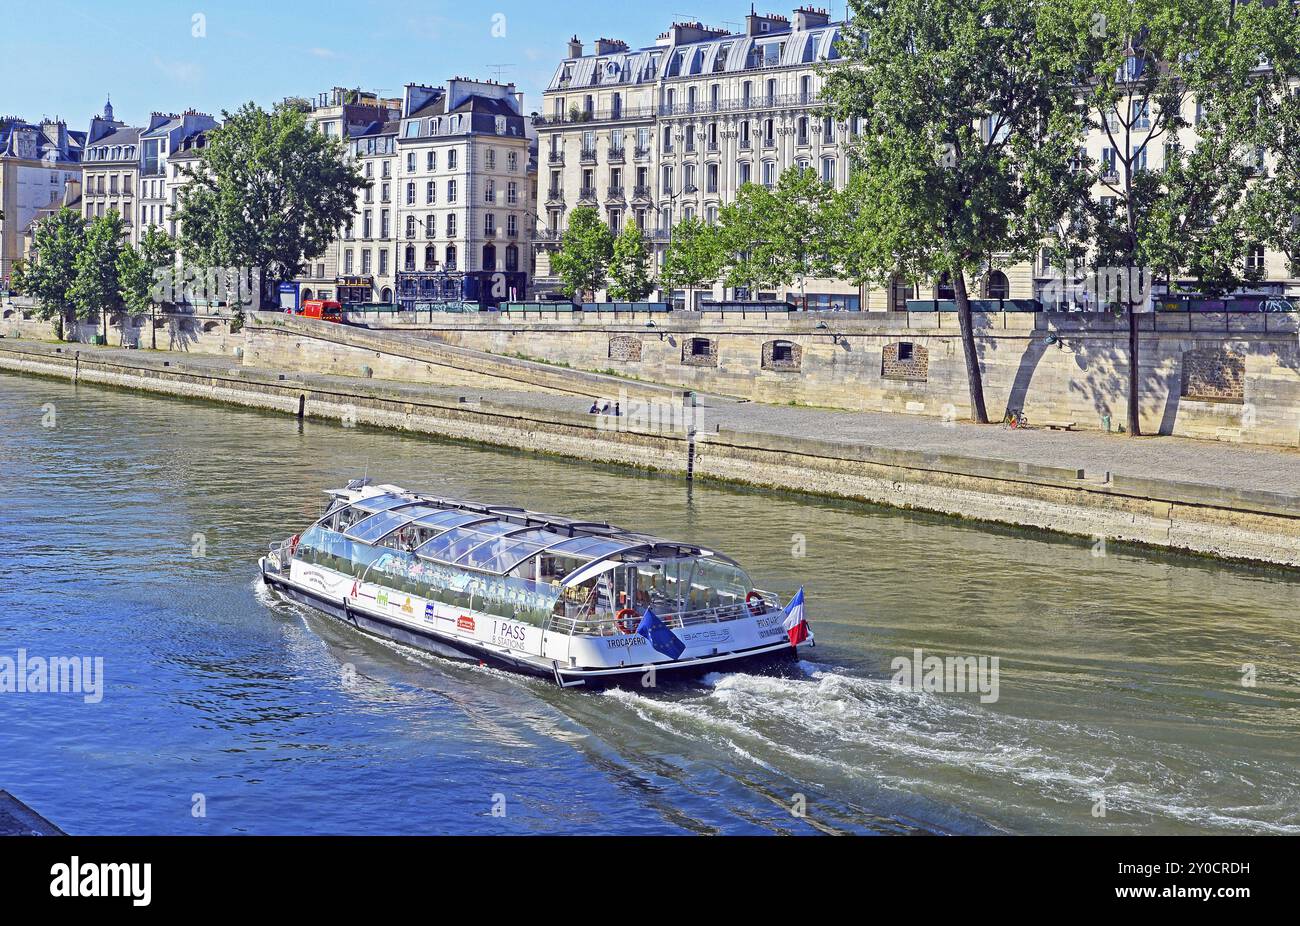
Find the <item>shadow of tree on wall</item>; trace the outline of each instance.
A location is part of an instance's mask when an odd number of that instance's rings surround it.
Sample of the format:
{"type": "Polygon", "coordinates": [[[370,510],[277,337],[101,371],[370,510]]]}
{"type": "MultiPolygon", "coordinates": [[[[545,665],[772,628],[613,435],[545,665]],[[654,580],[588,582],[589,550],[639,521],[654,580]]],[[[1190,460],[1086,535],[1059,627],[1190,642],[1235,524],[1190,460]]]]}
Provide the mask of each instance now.
{"type": "MultiPolygon", "coordinates": [[[[1185,365],[1189,351],[1210,349],[1231,350],[1245,360],[1253,357],[1300,374],[1300,352],[1279,350],[1274,338],[1278,335],[1295,335],[1296,325],[1278,324],[1278,330],[1261,331],[1231,330],[1227,321],[1219,329],[1213,328],[1214,316],[1198,316],[1204,326],[1195,330],[1164,328],[1143,329],[1139,389],[1143,423],[1158,418],[1157,434],[1174,434],[1184,394],[1185,365]],[[1187,342],[1181,349],[1157,349],[1162,338],[1187,342]]],[[[1114,322],[1094,325],[1084,322],[1082,329],[1057,331],[1061,348],[1074,356],[1075,372],[1068,390],[1088,402],[1099,417],[1108,415],[1115,424],[1125,419],[1129,373],[1126,313],[1098,315],[1114,322]]],[[[1042,336],[1034,340],[1044,344],[1051,318],[1041,318],[1042,336]]],[[[1158,313],[1146,313],[1157,325],[1158,313]]]]}

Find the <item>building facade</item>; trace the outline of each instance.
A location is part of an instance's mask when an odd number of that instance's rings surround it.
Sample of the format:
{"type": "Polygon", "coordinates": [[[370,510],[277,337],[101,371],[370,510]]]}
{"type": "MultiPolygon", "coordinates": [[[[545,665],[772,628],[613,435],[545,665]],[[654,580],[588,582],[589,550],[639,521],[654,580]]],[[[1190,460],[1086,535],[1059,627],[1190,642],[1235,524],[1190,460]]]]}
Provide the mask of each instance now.
{"type": "MultiPolygon", "coordinates": [[[[803,6],[787,16],[749,14],[742,32],[714,29],[697,22],[675,23],[651,45],[632,49],[623,41],[601,38],[587,54],[575,36],[546,89],[538,118],[541,206],[536,237],[536,283],[541,290],[559,286],[549,264],[573,208],[595,207],[616,234],[629,221],[641,229],[659,268],[674,224],[691,215],[712,223],[746,182],[773,186],[783,171],[794,166],[810,168],[838,190],[847,182],[857,125],[830,118],[819,101],[826,69],[835,66],[841,22],[833,22],[824,10],[803,6]]],[[[1122,120],[1127,150],[1144,152],[1127,163],[1114,142],[1116,127],[1093,129],[1080,147],[1103,170],[1093,194],[1101,200],[1123,187],[1126,173],[1162,167],[1170,145],[1195,146],[1201,116],[1195,99],[1188,99],[1183,117],[1190,125],[1171,137],[1156,128],[1145,112],[1132,111],[1122,120]]],[[[1071,293],[1087,284],[1080,275],[1067,280],[1043,258],[1011,264],[995,255],[991,265],[968,284],[973,298],[1031,299],[1082,306],[1071,293]]],[[[904,310],[908,299],[952,299],[953,291],[946,279],[915,284],[896,278],[887,287],[859,287],[847,281],[808,278],[805,282],[808,309],[904,310]]],[[[1261,270],[1264,279],[1251,291],[1300,297],[1300,281],[1290,275],[1285,256],[1245,242],[1247,266],[1261,270]]],[[[693,308],[707,298],[802,300],[799,285],[754,294],[716,284],[710,292],[690,293],[693,308]]],[[[687,293],[659,293],[659,297],[685,307],[687,293]]],[[[1166,287],[1157,280],[1151,294],[1157,298],[1166,287]]],[[[1178,280],[1180,289],[1196,288],[1193,280],[1178,280]]],[[[1262,156],[1258,170],[1271,167],[1262,156]]]]}
{"type": "Polygon", "coordinates": [[[29,123],[17,117],[0,117],[0,290],[7,291],[14,263],[24,257],[32,222],[76,195],[86,134],[79,131],[70,131],[62,120],[29,123]]]}
{"type": "MultiPolygon", "coordinates": [[[[341,139],[348,156],[360,161],[363,170],[375,171],[392,152],[382,150],[391,146],[392,133],[387,125],[396,120],[400,111],[400,100],[381,98],[376,92],[336,87],[319,94],[311,101],[307,122],[327,137],[341,139]]],[[[337,299],[351,304],[377,302],[387,287],[390,297],[393,290],[391,243],[388,257],[382,259],[388,274],[381,279],[376,273],[381,246],[375,237],[366,242],[371,269],[364,274],[359,271],[363,248],[356,243],[355,230],[344,227],[323,254],[308,262],[297,280],[301,298],[337,299]]],[[[363,193],[358,199],[358,212],[352,224],[359,227],[363,218],[363,193]]],[[[372,222],[377,221],[372,194],[372,222]]]]}
{"type": "Polygon", "coordinates": [[[187,180],[171,162],[172,158],[183,153],[194,154],[204,146],[207,132],[217,127],[217,122],[211,115],[190,110],[179,115],[152,113],[149,125],[140,134],[140,167],[137,222],[138,236],[151,227],[159,229],[174,237],[177,233],[177,224],[173,216],[179,189],[187,180]]]}
{"type": "MultiPolygon", "coordinates": [[[[694,23],[675,23],[650,46],[632,50],[622,41],[600,38],[589,55],[575,37],[546,90],[538,125],[543,215],[538,235],[538,285],[558,283],[550,274],[550,255],[558,244],[569,211],[579,206],[595,206],[616,234],[630,221],[643,231],[660,267],[672,227],[683,218],[694,217],[712,222],[746,182],[773,186],[783,171],[794,166],[810,168],[838,189],[847,181],[849,126],[827,116],[818,100],[826,62],[836,61],[839,27],[824,10],[801,8],[791,16],[748,14],[743,32],[734,33],[694,23]]],[[[863,293],[853,283],[809,278],[805,285],[810,308],[861,308],[863,293]]],[[[691,295],[694,305],[706,298],[787,298],[787,292],[744,293],[717,286],[691,295]]],[[[685,293],[660,295],[683,304],[685,293]]]]}
{"type": "Polygon", "coordinates": [[[488,305],[525,297],[528,288],[529,260],[536,215],[530,171],[533,163],[523,110],[523,95],[511,84],[455,78],[440,86],[406,85],[397,150],[395,189],[398,248],[398,300],[408,311],[428,302],[465,301],[488,305]]]}

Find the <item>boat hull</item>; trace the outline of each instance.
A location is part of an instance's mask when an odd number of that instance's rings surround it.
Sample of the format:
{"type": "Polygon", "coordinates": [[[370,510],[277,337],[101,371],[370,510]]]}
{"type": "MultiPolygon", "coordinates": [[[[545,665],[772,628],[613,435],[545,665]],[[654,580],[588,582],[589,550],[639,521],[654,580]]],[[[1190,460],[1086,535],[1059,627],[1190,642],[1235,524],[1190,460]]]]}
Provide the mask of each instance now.
{"type": "MultiPolygon", "coordinates": [[[[508,652],[478,645],[468,640],[439,633],[435,630],[421,630],[394,622],[346,599],[333,598],[303,586],[271,569],[261,560],[262,581],[290,599],[307,605],[356,629],[448,658],[474,661],[551,680],[562,687],[644,686],[644,678],[651,667],[644,665],[591,669],[568,667],[534,658],[520,658],[508,652]]],[[[685,679],[713,672],[763,668],[795,661],[798,648],[785,642],[668,663],[655,663],[653,669],[654,685],[664,679],[685,679]]]]}

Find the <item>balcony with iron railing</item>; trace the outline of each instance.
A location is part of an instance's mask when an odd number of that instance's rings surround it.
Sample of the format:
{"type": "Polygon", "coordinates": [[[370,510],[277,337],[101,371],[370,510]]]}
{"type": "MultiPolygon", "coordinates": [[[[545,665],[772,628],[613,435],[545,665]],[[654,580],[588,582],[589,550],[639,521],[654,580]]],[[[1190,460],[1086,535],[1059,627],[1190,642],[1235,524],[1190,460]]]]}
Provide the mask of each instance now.
{"type": "Polygon", "coordinates": [[[597,150],[594,148],[582,148],[580,155],[580,161],[584,164],[595,164],[597,161],[597,150]]]}
{"type": "Polygon", "coordinates": [[[609,185],[607,192],[608,199],[622,200],[624,197],[624,187],[621,185],[609,185]]]}
{"type": "Polygon", "coordinates": [[[553,186],[548,189],[547,198],[547,203],[564,202],[564,192],[562,186],[553,186]]]}
{"type": "Polygon", "coordinates": [[[625,149],[621,146],[616,146],[610,145],[607,150],[607,161],[610,163],[623,163],[625,159],[625,149]]]}
{"type": "Polygon", "coordinates": [[[555,165],[562,166],[565,162],[563,150],[557,150],[548,152],[548,164],[555,165]]]}
{"type": "Polygon", "coordinates": [[[794,93],[754,96],[746,98],[689,103],[660,104],[658,115],[663,116],[704,115],[709,114],[795,108],[807,108],[820,107],[824,105],[813,93],[794,93]]]}
{"type": "Polygon", "coordinates": [[[579,202],[595,202],[597,199],[596,187],[585,186],[580,188],[579,193],[579,202]]]}
{"type": "Polygon", "coordinates": [[[649,158],[650,154],[650,150],[649,146],[636,146],[634,149],[634,158],[639,159],[649,158]]]}
{"type": "Polygon", "coordinates": [[[643,184],[638,184],[633,187],[633,199],[650,199],[652,195],[651,188],[649,185],[643,184]]]}
{"type": "Polygon", "coordinates": [[[654,106],[633,107],[623,106],[622,107],[599,110],[573,108],[562,114],[539,115],[534,118],[534,125],[541,126],[567,125],[628,120],[650,120],[657,114],[654,106]]]}

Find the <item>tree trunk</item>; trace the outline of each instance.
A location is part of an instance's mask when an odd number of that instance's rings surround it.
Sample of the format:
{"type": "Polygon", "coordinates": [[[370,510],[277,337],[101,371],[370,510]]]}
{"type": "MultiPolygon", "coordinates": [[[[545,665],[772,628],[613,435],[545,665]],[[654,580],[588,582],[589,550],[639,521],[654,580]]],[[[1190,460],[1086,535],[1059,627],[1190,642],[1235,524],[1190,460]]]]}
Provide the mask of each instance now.
{"type": "Polygon", "coordinates": [[[969,296],[967,291],[964,270],[952,274],[963,349],[967,369],[972,415],[972,420],[980,424],[989,424],[984,399],[982,385],[982,376],[974,339],[972,313],[969,296]]]}
{"type": "Polygon", "coordinates": [[[1139,397],[1140,374],[1139,369],[1140,364],[1138,318],[1135,305],[1130,298],[1128,307],[1129,335],[1129,351],[1130,367],[1128,387],[1128,407],[1127,422],[1130,436],[1141,436],[1139,397]]]}

